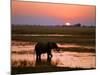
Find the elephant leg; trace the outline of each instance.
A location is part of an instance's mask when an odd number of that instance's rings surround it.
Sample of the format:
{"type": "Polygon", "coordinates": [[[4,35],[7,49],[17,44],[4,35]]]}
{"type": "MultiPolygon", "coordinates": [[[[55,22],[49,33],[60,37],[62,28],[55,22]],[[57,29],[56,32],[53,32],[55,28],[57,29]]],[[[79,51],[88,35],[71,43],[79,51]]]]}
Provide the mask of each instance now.
{"type": "Polygon", "coordinates": [[[51,53],[51,58],[53,56],[51,53]]]}
{"type": "Polygon", "coordinates": [[[41,60],[41,54],[37,54],[36,57],[37,60],[41,60]]]}
{"type": "Polygon", "coordinates": [[[39,54],[39,60],[41,60],[41,54],[39,54]]]}
{"type": "Polygon", "coordinates": [[[52,54],[47,54],[48,58],[47,59],[48,64],[50,65],[51,63],[52,54]]]}
{"type": "Polygon", "coordinates": [[[37,61],[39,59],[37,53],[36,56],[37,61]]]}
{"type": "Polygon", "coordinates": [[[49,54],[47,53],[48,58],[49,58],[49,54]]]}
{"type": "Polygon", "coordinates": [[[47,53],[48,58],[52,58],[52,54],[51,53],[47,53]]]}

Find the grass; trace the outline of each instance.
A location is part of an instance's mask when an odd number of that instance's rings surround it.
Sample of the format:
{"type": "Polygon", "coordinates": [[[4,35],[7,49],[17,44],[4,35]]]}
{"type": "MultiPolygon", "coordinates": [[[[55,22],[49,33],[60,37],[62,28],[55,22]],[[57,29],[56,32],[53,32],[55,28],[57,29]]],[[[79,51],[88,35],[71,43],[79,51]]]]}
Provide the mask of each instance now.
{"type": "Polygon", "coordinates": [[[48,42],[46,41],[51,41],[59,43],[70,43],[82,45],[95,45],[95,39],[91,38],[88,38],[84,37],[86,38],[82,37],[73,37],[75,36],[71,37],[66,37],[68,36],[64,37],[50,36],[41,36],[43,37],[37,36],[12,36],[12,40],[20,41],[33,42],[41,42],[39,41],[46,42],[44,41],[48,42]]]}
{"type": "MultiPolygon", "coordinates": [[[[94,48],[95,44],[95,28],[87,27],[68,27],[54,26],[56,27],[50,26],[23,26],[15,25],[17,26],[12,26],[12,41],[17,41],[32,42],[30,43],[34,42],[47,41],[45,42],[50,41],[51,41],[59,43],[77,44],[80,45],[93,46],[94,48]],[[58,36],[60,37],[54,36],[13,36],[16,34],[23,34],[21,35],[26,34],[58,34],[71,35],[73,36],[58,36]]],[[[11,72],[12,75],[14,74],[18,74],[33,73],[49,72],[65,71],[83,70],[96,69],[94,68],[82,68],[78,67],[74,68],[66,67],[56,67],[55,65],[51,65],[50,66],[46,66],[38,67],[40,66],[31,67],[33,66],[27,67],[22,67],[20,66],[16,67],[12,66],[11,69],[12,69],[11,72]]],[[[73,52],[75,51],[78,52],[91,52],[95,53],[95,49],[91,49],[79,48],[65,48],[67,49],[61,48],[62,51],[66,51],[65,50],[73,52]]],[[[27,54],[27,53],[31,54],[33,52],[21,52],[21,53],[19,52],[18,54],[27,54]]],[[[15,53],[17,52],[12,52],[15,53]]],[[[22,61],[21,63],[23,63],[22,61]]],[[[16,62],[15,63],[16,65],[16,62]]]]}
{"type": "Polygon", "coordinates": [[[45,42],[43,41],[50,41],[62,43],[70,43],[86,45],[95,45],[95,28],[91,27],[71,27],[55,26],[31,26],[25,25],[27,26],[20,25],[22,26],[18,25],[15,25],[17,26],[12,26],[12,40],[19,41],[35,42],[41,41],[45,42]],[[21,35],[26,34],[60,34],[69,35],[73,35],[71,36],[58,36],[60,37],[54,36],[13,36],[16,34],[23,34],[21,35]]]}
{"type": "Polygon", "coordinates": [[[74,52],[79,52],[84,53],[89,52],[87,53],[91,52],[89,53],[95,53],[96,51],[97,50],[90,48],[90,49],[79,47],[81,48],[76,48],[72,47],[74,48],[62,48],[61,51],[65,51],[74,52]]]}
{"type": "Polygon", "coordinates": [[[15,25],[17,26],[12,26],[12,34],[57,34],[55,33],[60,34],[64,34],[77,35],[95,35],[95,28],[90,28],[92,27],[88,28],[90,27],[70,27],[56,26],[31,26],[25,25],[27,26],[20,25],[22,26],[19,25],[15,25]]]}

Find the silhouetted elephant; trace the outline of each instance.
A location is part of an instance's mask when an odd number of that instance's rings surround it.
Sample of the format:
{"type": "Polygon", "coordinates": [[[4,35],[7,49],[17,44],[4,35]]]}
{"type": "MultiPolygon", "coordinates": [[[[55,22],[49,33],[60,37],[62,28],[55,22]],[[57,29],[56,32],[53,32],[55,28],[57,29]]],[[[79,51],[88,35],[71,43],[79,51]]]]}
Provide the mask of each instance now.
{"type": "Polygon", "coordinates": [[[47,53],[48,59],[51,59],[52,56],[51,51],[53,49],[57,49],[55,50],[59,51],[59,49],[56,43],[54,42],[49,42],[45,43],[41,42],[39,42],[35,45],[36,57],[36,58],[40,60],[41,58],[41,54],[43,53],[47,53]]]}

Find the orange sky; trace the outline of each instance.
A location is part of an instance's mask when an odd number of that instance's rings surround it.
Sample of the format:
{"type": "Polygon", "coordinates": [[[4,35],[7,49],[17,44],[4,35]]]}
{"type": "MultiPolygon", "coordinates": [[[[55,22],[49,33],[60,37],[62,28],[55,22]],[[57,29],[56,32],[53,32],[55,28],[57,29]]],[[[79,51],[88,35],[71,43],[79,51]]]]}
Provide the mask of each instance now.
{"type": "Polygon", "coordinates": [[[32,17],[37,16],[41,16],[54,17],[60,20],[67,21],[65,20],[69,21],[77,19],[86,20],[90,19],[89,20],[89,21],[91,20],[95,20],[96,14],[95,16],[96,12],[95,11],[96,7],[94,6],[88,6],[76,5],[62,4],[58,4],[44,3],[29,2],[22,2],[16,1],[12,1],[12,16],[23,16],[21,15],[26,16],[34,16],[32,17]]]}

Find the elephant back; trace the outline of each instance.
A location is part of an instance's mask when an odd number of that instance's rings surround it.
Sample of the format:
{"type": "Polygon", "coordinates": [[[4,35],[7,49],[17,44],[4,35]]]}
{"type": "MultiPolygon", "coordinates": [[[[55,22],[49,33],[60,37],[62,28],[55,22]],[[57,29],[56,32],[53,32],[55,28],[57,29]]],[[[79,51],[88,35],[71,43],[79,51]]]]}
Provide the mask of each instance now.
{"type": "Polygon", "coordinates": [[[53,49],[58,48],[57,44],[54,42],[48,42],[48,47],[49,49],[53,49]]]}
{"type": "Polygon", "coordinates": [[[46,52],[47,44],[46,42],[38,42],[35,46],[36,53],[37,52],[43,53],[46,52]]]}

